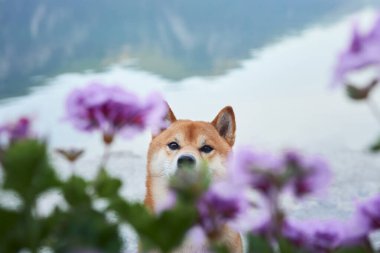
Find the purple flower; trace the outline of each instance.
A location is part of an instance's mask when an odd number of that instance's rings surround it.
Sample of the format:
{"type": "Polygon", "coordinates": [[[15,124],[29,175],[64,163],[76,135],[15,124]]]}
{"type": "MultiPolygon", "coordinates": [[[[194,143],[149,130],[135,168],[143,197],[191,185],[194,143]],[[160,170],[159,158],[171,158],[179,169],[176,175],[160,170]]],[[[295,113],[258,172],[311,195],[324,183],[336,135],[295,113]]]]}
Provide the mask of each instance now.
{"type": "Polygon", "coordinates": [[[301,198],[308,195],[315,194],[322,192],[326,189],[329,184],[331,180],[331,173],[330,169],[328,165],[324,160],[319,157],[305,157],[298,153],[294,151],[289,151],[284,154],[285,160],[290,171],[289,175],[290,175],[288,186],[293,194],[298,198],[301,198]]]}
{"type": "Polygon", "coordinates": [[[226,182],[219,182],[212,185],[208,191],[201,197],[198,203],[198,210],[200,218],[200,224],[203,229],[207,235],[212,236],[218,234],[223,227],[227,223],[234,223],[245,214],[249,207],[248,201],[245,195],[240,190],[236,188],[232,185],[226,182]]]}
{"type": "Polygon", "coordinates": [[[347,227],[346,228],[346,232],[344,240],[342,243],[343,245],[348,247],[367,244],[368,236],[371,231],[369,228],[368,224],[361,219],[356,213],[355,215],[346,222],[347,227]]]}
{"type": "Polygon", "coordinates": [[[321,221],[309,222],[306,227],[307,227],[309,236],[309,246],[317,252],[329,252],[341,246],[345,238],[346,224],[335,220],[328,220],[326,221],[321,221]]]}
{"type": "Polygon", "coordinates": [[[229,172],[231,180],[238,186],[248,186],[266,194],[275,186],[276,182],[275,183],[276,176],[280,175],[283,172],[284,166],[283,160],[270,154],[256,152],[252,149],[248,147],[240,147],[234,150],[236,151],[230,156],[229,163],[229,172]]]}
{"type": "Polygon", "coordinates": [[[29,118],[25,117],[22,117],[15,122],[8,123],[2,126],[0,126],[0,141],[2,140],[6,143],[12,143],[19,140],[30,138],[32,138],[33,135],[31,129],[31,122],[29,118]]]}
{"type": "Polygon", "coordinates": [[[201,227],[197,225],[197,226],[192,227],[187,233],[186,238],[190,238],[189,239],[193,245],[206,245],[207,241],[207,238],[202,227],[201,227]]]}
{"type": "Polygon", "coordinates": [[[87,131],[101,130],[104,136],[112,137],[118,133],[130,138],[149,127],[155,132],[164,127],[164,117],[166,113],[167,107],[161,96],[156,93],[150,94],[146,99],[142,99],[133,93],[125,90],[117,86],[107,86],[95,83],[84,88],[75,90],[69,95],[66,103],[67,117],[78,130],[87,131]]]}
{"type": "Polygon", "coordinates": [[[157,203],[156,209],[156,213],[161,213],[172,208],[176,205],[177,201],[177,196],[175,192],[173,191],[169,191],[167,195],[163,201],[157,203]]]}
{"type": "Polygon", "coordinates": [[[373,230],[378,229],[380,228],[380,195],[371,198],[363,202],[359,203],[356,210],[355,217],[356,224],[360,224],[361,230],[363,234],[366,234],[373,230]]]}
{"type": "Polygon", "coordinates": [[[287,220],[284,224],[282,231],[284,237],[295,245],[298,246],[309,249],[311,252],[322,253],[326,253],[336,249],[342,246],[346,237],[347,223],[337,220],[313,220],[303,221],[287,220]]]}
{"type": "Polygon", "coordinates": [[[237,185],[249,186],[249,187],[257,190],[265,195],[271,195],[276,192],[279,192],[286,188],[291,190],[294,195],[299,198],[308,195],[317,193],[324,190],[330,181],[331,175],[329,167],[325,161],[318,157],[307,157],[295,151],[288,151],[281,155],[276,156],[269,154],[256,152],[249,148],[245,147],[241,147],[236,149],[234,153],[229,160],[229,171],[231,180],[237,185]]]}
{"type": "Polygon", "coordinates": [[[353,28],[352,37],[348,48],[343,51],[340,55],[335,70],[333,82],[334,85],[346,82],[346,75],[353,71],[359,70],[369,66],[374,66],[380,67],[380,13],[378,18],[369,32],[365,34],[359,32],[356,24],[353,28]]]}
{"type": "Polygon", "coordinates": [[[281,230],[282,236],[294,245],[298,247],[304,247],[308,242],[308,238],[307,229],[305,226],[305,224],[299,221],[293,220],[289,220],[289,219],[285,221],[284,222],[281,230]]]}

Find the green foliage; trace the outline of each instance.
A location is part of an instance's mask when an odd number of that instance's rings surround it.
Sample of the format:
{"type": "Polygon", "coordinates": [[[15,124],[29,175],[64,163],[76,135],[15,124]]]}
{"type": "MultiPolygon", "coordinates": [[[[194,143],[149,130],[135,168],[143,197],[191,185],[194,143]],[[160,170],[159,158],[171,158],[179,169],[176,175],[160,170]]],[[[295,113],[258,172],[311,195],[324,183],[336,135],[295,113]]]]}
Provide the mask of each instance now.
{"type": "MultiPolygon", "coordinates": [[[[123,245],[123,240],[120,234],[120,225],[125,224],[131,225],[137,233],[141,241],[141,247],[142,251],[157,250],[164,253],[169,253],[180,246],[188,230],[198,223],[199,218],[195,203],[208,188],[210,183],[210,179],[206,164],[200,170],[190,169],[180,169],[171,181],[170,186],[176,193],[177,200],[174,206],[157,214],[152,213],[141,203],[130,203],[120,196],[121,180],[113,177],[107,173],[106,168],[100,168],[94,180],[87,180],[74,174],[65,181],[59,179],[50,163],[45,143],[35,140],[24,140],[12,144],[1,152],[0,160],[4,173],[4,181],[0,189],[13,192],[20,197],[21,207],[10,210],[0,206],[0,252],[18,252],[22,249],[27,249],[34,253],[42,247],[48,247],[58,253],[63,253],[75,250],[88,250],[95,249],[102,252],[116,253],[121,252],[123,245]],[[43,194],[54,189],[62,195],[67,206],[56,207],[46,218],[38,215],[36,203],[38,198],[43,194]],[[100,200],[105,202],[104,210],[99,210],[94,207],[94,202],[100,200]]],[[[249,235],[247,241],[248,253],[308,253],[304,250],[281,238],[275,241],[262,237],[249,235]]],[[[340,249],[335,253],[369,253],[373,252],[369,247],[361,247],[340,249]]],[[[229,249],[224,244],[211,240],[211,251],[217,253],[229,253],[229,249]]]]}
{"type": "Polygon", "coordinates": [[[196,198],[208,185],[208,178],[203,174],[191,172],[191,177],[187,174],[179,178],[177,187],[180,191],[180,201],[171,209],[156,215],[148,211],[144,205],[136,203],[129,203],[118,194],[122,185],[121,180],[110,176],[104,168],[100,169],[94,180],[87,180],[74,174],[65,181],[59,180],[54,169],[50,164],[45,143],[35,140],[25,140],[16,142],[3,150],[0,159],[4,172],[4,182],[2,187],[7,190],[14,191],[21,198],[22,206],[19,210],[8,210],[0,208],[0,252],[17,252],[22,249],[28,249],[36,253],[41,246],[46,246],[59,253],[82,249],[96,249],[105,252],[116,253],[121,251],[123,243],[119,230],[119,225],[128,223],[134,228],[141,238],[143,249],[158,249],[162,252],[169,252],[180,245],[186,232],[196,223],[197,213],[193,202],[196,198]],[[59,190],[68,206],[67,208],[56,207],[54,211],[46,217],[39,217],[36,213],[36,200],[44,193],[53,189],[59,190]],[[105,210],[99,211],[94,208],[95,200],[102,200],[108,203],[105,210]],[[117,213],[116,217],[110,220],[107,215],[117,213]]]}
{"type": "Polygon", "coordinates": [[[370,147],[370,151],[375,152],[379,152],[380,150],[380,138],[378,138],[370,147]]]}
{"type": "Polygon", "coordinates": [[[18,212],[0,209],[0,219],[1,223],[0,230],[0,252],[15,252],[21,248],[23,236],[23,230],[21,226],[20,221],[22,217],[18,212]]]}
{"type": "Polygon", "coordinates": [[[26,140],[24,141],[16,142],[5,151],[2,158],[2,164],[5,171],[4,188],[16,191],[23,200],[25,205],[32,205],[38,195],[49,189],[60,186],[60,181],[57,179],[56,174],[48,162],[46,146],[45,144],[35,140],[26,140]]]}
{"type": "Polygon", "coordinates": [[[50,242],[50,246],[57,252],[67,252],[71,249],[97,249],[103,252],[117,253],[120,252],[122,245],[122,239],[118,231],[118,224],[114,224],[108,221],[107,220],[105,213],[94,210],[88,206],[83,206],[65,211],[57,209],[55,211],[51,217],[45,221],[50,231],[48,238],[50,242]]]}
{"type": "Polygon", "coordinates": [[[89,185],[90,184],[83,179],[83,178],[76,176],[71,176],[62,186],[62,192],[67,202],[71,207],[90,206],[91,204],[91,196],[87,193],[89,185]]]}
{"type": "Polygon", "coordinates": [[[218,253],[231,253],[227,246],[223,244],[215,243],[217,244],[210,245],[212,246],[210,248],[211,252],[218,253]]]}
{"type": "Polygon", "coordinates": [[[174,177],[171,179],[170,186],[176,193],[179,200],[188,203],[193,203],[199,198],[201,194],[207,190],[211,182],[209,172],[207,168],[207,164],[203,164],[198,170],[187,168],[182,169],[177,171],[174,177]]]}
{"type": "Polygon", "coordinates": [[[249,234],[247,237],[248,253],[274,253],[274,251],[272,247],[267,239],[263,237],[256,236],[249,234]]]}
{"type": "Polygon", "coordinates": [[[368,249],[364,247],[353,247],[351,248],[345,248],[337,250],[336,253],[370,253],[374,251],[368,249]]]}
{"type": "Polygon", "coordinates": [[[309,253],[306,250],[301,248],[294,245],[290,242],[287,240],[283,238],[279,238],[278,243],[279,251],[282,253],[309,253]]]}
{"type": "Polygon", "coordinates": [[[120,180],[110,177],[103,168],[94,181],[88,181],[78,176],[72,176],[66,181],[59,180],[54,169],[50,164],[45,143],[35,140],[23,140],[14,143],[2,150],[0,161],[4,171],[4,178],[3,189],[16,192],[22,202],[21,208],[14,210],[8,210],[0,207],[0,252],[17,252],[22,249],[28,249],[36,253],[41,246],[48,246],[56,252],[67,252],[74,249],[97,249],[106,252],[121,252],[122,239],[119,233],[119,224],[110,222],[105,212],[96,211],[93,207],[93,202],[99,197],[110,198],[117,194],[121,184],[120,180]],[[44,193],[53,189],[59,190],[68,205],[67,209],[56,208],[48,217],[39,217],[36,212],[36,200],[44,193]]]}
{"type": "Polygon", "coordinates": [[[158,215],[151,214],[142,204],[134,203],[129,203],[121,199],[118,199],[113,202],[110,207],[111,210],[115,210],[119,216],[133,227],[140,236],[142,244],[144,250],[155,249],[159,249],[163,252],[169,252],[180,245],[185,234],[195,223],[197,215],[194,205],[191,205],[183,203],[178,203],[174,208],[164,211],[158,215]]]}
{"type": "Polygon", "coordinates": [[[95,181],[95,186],[94,184],[95,190],[96,192],[99,197],[110,198],[117,196],[120,189],[122,185],[121,179],[111,178],[103,167],[99,172],[95,181]]]}

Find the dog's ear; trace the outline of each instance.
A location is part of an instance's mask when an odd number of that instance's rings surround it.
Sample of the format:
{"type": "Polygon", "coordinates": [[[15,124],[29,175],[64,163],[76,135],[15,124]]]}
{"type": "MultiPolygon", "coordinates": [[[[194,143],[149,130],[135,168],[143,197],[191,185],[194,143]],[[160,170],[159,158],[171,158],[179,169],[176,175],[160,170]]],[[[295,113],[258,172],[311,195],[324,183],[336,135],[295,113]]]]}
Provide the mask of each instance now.
{"type": "Polygon", "coordinates": [[[167,113],[164,119],[165,123],[165,125],[168,127],[161,128],[159,132],[157,133],[152,135],[152,139],[153,138],[169,127],[169,126],[177,120],[173,112],[167,102],[165,102],[167,107],[167,113]]]}
{"type": "Polygon", "coordinates": [[[231,106],[227,106],[222,109],[211,123],[217,130],[220,136],[224,138],[230,146],[234,146],[233,145],[235,141],[235,134],[236,128],[235,117],[234,112],[231,106]]]}
{"type": "Polygon", "coordinates": [[[168,103],[166,101],[166,104],[168,109],[166,117],[165,118],[165,122],[166,120],[168,124],[166,125],[169,125],[173,123],[177,120],[175,116],[168,103]]]}

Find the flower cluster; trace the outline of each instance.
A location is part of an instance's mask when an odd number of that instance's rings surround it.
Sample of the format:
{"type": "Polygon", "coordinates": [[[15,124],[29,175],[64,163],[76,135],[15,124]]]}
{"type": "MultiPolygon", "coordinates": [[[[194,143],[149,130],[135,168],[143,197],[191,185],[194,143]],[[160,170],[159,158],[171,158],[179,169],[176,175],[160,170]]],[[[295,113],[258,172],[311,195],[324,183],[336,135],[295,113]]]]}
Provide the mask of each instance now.
{"type": "Polygon", "coordinates": [[[368,244],[368,235],[374,230],[380,228],[380,195],[359,204],[354,215],[349,220],[311,220],[299,221],[291,219],[287,216],[280,203],[282,195],[290,193],[295,199],[302,200],[306,197],[315,195],[326,189],[331,177],[330,169],[326,162],[318,156],[306,156],[294,151],[286,151],[279,155],[274,155],[256,151],[247,147],[239,147],[229,159],[229,183],[218,191],[218,194],[207,193],[206,198],[211,208],[205,209],[209,212],[201,212],[203,219],[211,223],[222,215],[226,209],[228,214],[233,214],[233,216],[224,215],[224,222],[231,221],[243,213],[247,213],[247,209],[252,208],[252,204],[246,199],[245,190],[253,190],[259,193],[264,201],[265,205],[259,207],[264,214],[255,222],[251,222],[244,217],[246,222],[252,223],[251,231],[254,235],[264,237],[272,246],[283,238],[289,241],[294,247],[304,249],[308,252],[325,253],[346,247],[368,244]],[[228,199],[219,200],[223,194],[234,197],[228,199]],[[245,203],[239,206],[238,203],[245,203]]]}
{"type": "Polygon", "coordinates": [[[287,219],[282,225],[282,230],[281,230],[283,237],[287,239],[297,246],[305,248],[312,252],[330,252],[341,247],[347,247],[355,245],[364,245],[368,244],[368,237],[370,233],[380,228],[380,195],[378,195],[362,202],[357,205],[356,210],[353,216],[346,220],[314,220],[298,221],[287,219]]]}
{"type": "Polygon", "coordinates": [[[306,196],[316,194],[325,189],[331,177],[330,171],[328,166],[323,160],[318,157],[306,157],[294,151],[288,151],[276,156],[268,153],[258,152],[248,147],[241,147],[236,149],[234,153],[229,159],[228,176],[225,181],[214,183],[204,195],[199,199],[198,206],[201,226],[207,235],[211,237],[223,228],[226,224],[244,231],[252,231],[256,234],[271,236],[279,232],[285,223],[283,210],[281,210],[279,202],[281,194],[291,192],[295,198],[301,199],[306,196]],[[260,193],[264,201],[264,209],[263,214],[260,220],[253,219],[252,214],[253,203],[249,196],[249,191],[253,190],[260,193]]]}
{"type": "Polygon", "coordinates": [[[250,206],[248,200],[242,192],[227,182],[217,182],[211,186],[209,190],[201,197],[198,203],[198,210],[200,217],[200,225],[205,233],[210,238],[217,237],[219,232],[223,230],[223,227],[227,224],[234,226],[248,211],[250,206]]]}
{"type": "Polygon", "coordinates": [[[140,98],[136,95],[117,86],[106,86],[101,84],[93,83],[84,88],[74,90],[68,97],[66,105],[67,111],[67,119],[71,121],[76,128],[83,131],[89,131],[100,130],[102,133],[106,142],[112,142],[112,138],[117,134],[130,138],[141,132],[147,128],[151,128],[154,133],[164,127],[164,117],[166,114],[167,106],[159,93],[153,93],[144,99],[140,98]]]}
{"type": "Polygon", "coordinates": [[[247,147],[239,147],[230,160],[230,164],[229,168],[230,176],[236,186],[247,187],[256,190],[266,196],[270,196],[281,191],[291,191],[296,198],[301,198],[308,195],[312,195],[324,190],[330,181],[331,175],[328,165],[319,157],[306,157],[294,151],[285,151],[282,155],[276,156],[269,154],[255,151],[247,147]]]}

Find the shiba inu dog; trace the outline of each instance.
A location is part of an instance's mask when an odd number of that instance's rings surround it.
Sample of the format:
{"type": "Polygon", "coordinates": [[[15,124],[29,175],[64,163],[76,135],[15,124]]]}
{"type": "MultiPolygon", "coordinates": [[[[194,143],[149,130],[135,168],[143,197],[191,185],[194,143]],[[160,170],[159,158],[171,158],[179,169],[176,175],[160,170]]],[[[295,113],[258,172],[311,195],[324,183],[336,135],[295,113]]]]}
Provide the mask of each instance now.
{"type": "MultiPolygon", "coordinates": [[[[223,178],[226,174],[226,161],[229,153],[235,141],[235,132],[236,128],[235,117],[232,107],[228,106],[222,109],[211,122],[184,120],[178,120],[168,105],[167,121],[169,126],[153,137],[149,147],[147,159],[147,170],[145,204],[153,211],[157,211],[162,204],[168,199],[168,185],[169,177],[184,166],[196,166],[202,161],[207,161],[213,181],[223,178]]],[[[239,253],[243,251],[241,239],[239,234],[226,227],[221,239],[226,243],[232,252],[239,253]]],[[[184,245],[177,252],[190,252],[195,253],[203,252],[204,248],[199,250],[190,245],[185,241],[184,245]]]]}

